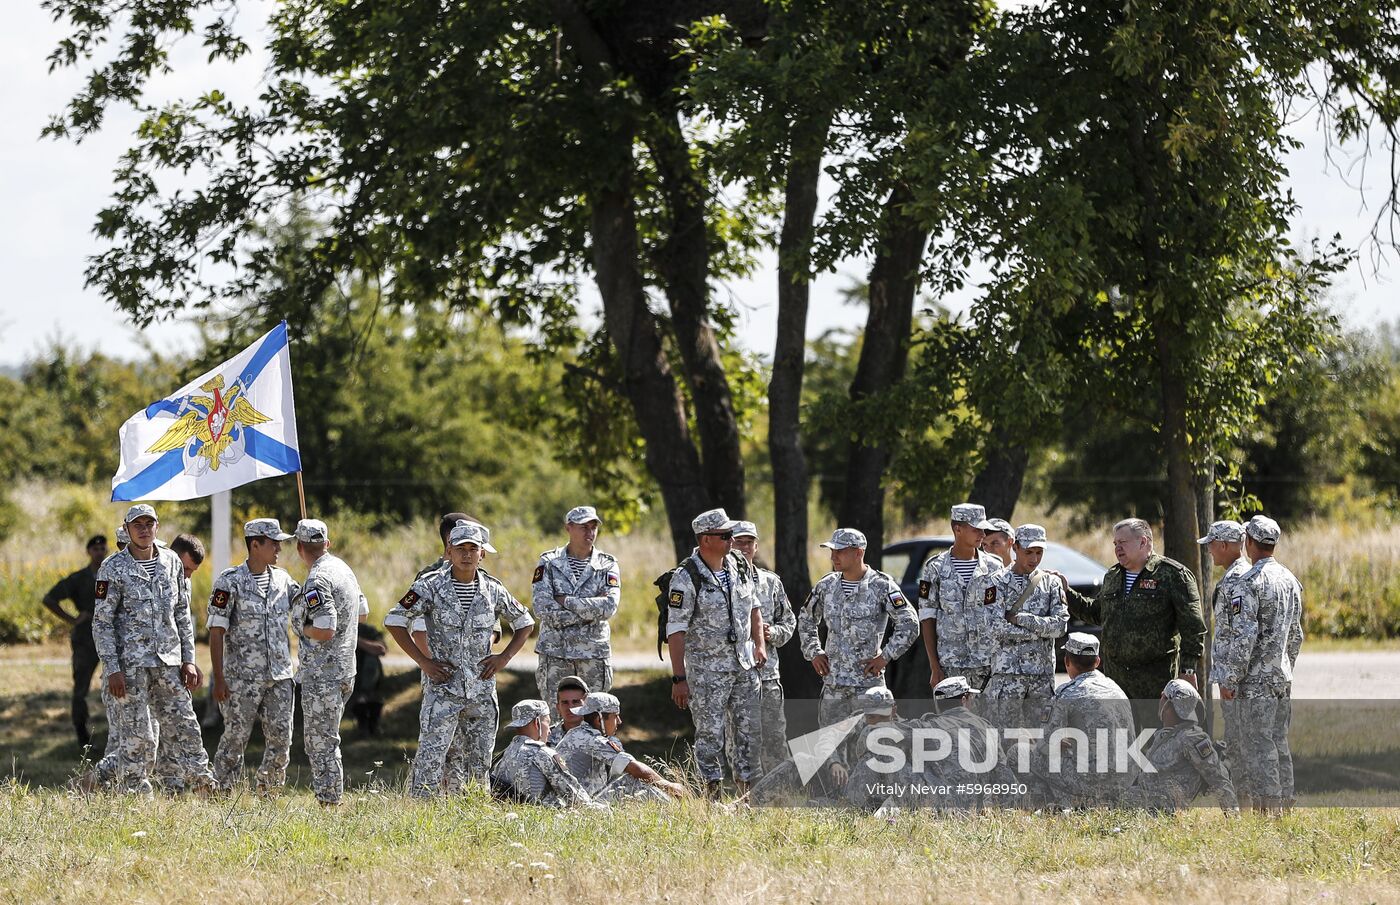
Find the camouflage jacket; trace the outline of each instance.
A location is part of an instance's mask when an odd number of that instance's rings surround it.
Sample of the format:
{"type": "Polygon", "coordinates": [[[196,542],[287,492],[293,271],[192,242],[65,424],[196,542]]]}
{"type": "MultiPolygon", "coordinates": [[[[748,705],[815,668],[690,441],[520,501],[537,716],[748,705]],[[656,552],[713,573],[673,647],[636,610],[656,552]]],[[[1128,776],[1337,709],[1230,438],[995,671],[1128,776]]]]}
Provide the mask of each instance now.
{"type": "Polygon", "coordinates": [[[983,551],[977,551],[977,564],[968,583],[963,583],[953,565],[951,550],[947,550],[927,560],[920,574],[918,619],[934,621],[937,635],[937,654],[941,667],[961,669],[990,665],[990,654],[982,627],[976,624],[978,603],[967,598],[971,583],[1003,569],[1001,559],[983,551]]]}
{"type": "Polygon", "coordinates": [[[778,650],[790,640],[796,629],[796,616],[780,577],[774,572],[755,566],[756,578],[756,588],[763,623],[770,626],[770,637],[767,644],[768,659],[760,671],[761,680],[776,679],[780,678],[778,650]]]}
{"type": "Polygon", "coordinates": [[[275,566],[269,567],[272,576],[266,596],[258,588],[256,580],[246,563],[224,570],[214,581],[208,609],[208,629],[221,628],[226,630],[223,645],[223,668],[225,676],[266,681],[293,678],[293,663],[288,630],[291,626],[293,602],[301,593],[301,587],[285,570],[275,566]]]}
{"type": "Polygon", "coordinates": [[[1064,634],[1068,621],[1068,610],[1060,581],[1051,575],[1038,576],[1038,584],[1018,609],[1015,625],[1007,621],[1006,614],[1015,606],[1034,575],[1019,576],[1010,566],[976,579],[969,586],[967,607],[978,633],[988,646],[988,661],[994,674],[1027,675],[1053,675],[1055,664],[1054,640],[1064,634]]]}
{"type": "Polygon", "coordinates": [[[533,576],[532,598],[534,611],[541,625],[536,646],[537,652],[567,659],[605,659],[610,657],[610,619],[616,614],[620,601],[620,568],[616,558],[594,549],[580,578],[575,582],[569,567],[569,558],[566,545],[542,554],[533,576]],[[565,598],[562,604],[555,599],[557,595],[565,598]]]}
{"type": "Polygon", "coordinates": [[[610,781],[622,775],[634,760],[617,739],[607,736],[585,722],[566,733],[557,748],[571,774],[577,778],[589,795],[598,795],[610,781]]]}
{"type": "Polygon", "coordinates": [[[746,668],[740,663],[740,647],[751,640],[750,613],[761,606],[755,587],[753,567],[739,554],[731,552],[726,558],[725,571],[729,574],[730,590],[726,591],[702,560],[697,549],[690,555],[701,577],[701,588],[695,588],[688,569],[677,568],[672,577],[668,597],[667,638],[680,631],[685,633],[685,668],[687,672],[693,669],[733,672],[746,668]]]}
{"type": "Polygon", "coordinates": [[[1167,811],[1179,810],[1189,806],[1204,787],[1211,788],[1223,809],[1236,809],[1238,805],[1233,785],[1209,734],[1195,722],[1184,722],[1172,727],[1157,730],[1144,753],[1157,772],[1140,772],[1124,800],[1131,806],[1167,811]]]}
{"type": "MultiPolygon", "coordinates": [[[[1037,760],[1043,762],[1048,756],[1048,748],[1053,732],[1063,728],[1074,728],[1083,731],[1093,744],[1097,744],[1096,729],[1107,729],[1110,746],[1116,746],[1123,737],[1130,741],[1136,737],[1131,704],[1127,696],[1118,685],[1097,669],[1082,672],[1055,690],[1041,741],[1037,745],[1037,760]]],[[[1132,773],[1126,773],[1120,778],[1110,774],[1099,778],[1104,781],[1118,781],[1125,785],[1132,780],[1132,773]]]]}
{"type": "Polygon", "coordinates": [[[343,681],[354,677],[356,670],[356,651],[360,613],[368,607],[355,575],[345,562],[331,553],[324,553],[310,568],[301,592],[294,602],[293,624],[298,636],[299,671],[298,678],[302,681],[343,681]],[[305,636],[305,627],[334,630],[335,636],[330,641],[319,641],[305,636]]]}
{"type": "Polygon", "coordinates": [[[1227,599],[1222,599],[1222,613],[1217,624],[1211,678],[1225,688],[1238,689],[1245,684],[1281,688],[1291,685],[1294,665],[1302,643],[1302,588],[1295,576],[1270,556],[1259,560],[1237,581],[1230,585],[1227,599]]]}
{"type": "Polygon", "coordinates": [[[1114,663],[1122,663],[1130,667],[1165,662],[1176,664],[1171,672],[1197,668],[1203,651],[1205,628],[1198,586],[1194,574],[1182,564],[1154,553],[1150,556],[1129,593],[1124,593],[1125,571],[1120,564],[1107,571],[1097,596],[1090,598],[1071,589],[1069,596],[1069,613],[1078,620],[1102,625],[1103,659],[1108,673],[1112,676],[1114,663]]]}
{"type": "Polygon", "coordinates": [[[156,553],[159,563],[153,577],[149,577],[127,549],[107,558],[99,569],[94,589],[93,639],[98,653],[109,673],[133,668],[165,665],[172,666],[194,661],[194,633],[190,609],[189,590],[178,555],[166,548],[157,546],[156,553]]]}
{"type": "Polygon", "coordinates": [[[517,735],[512,740],[491,772],[493,784],[508,787],[516,798],[526,802],[552,807],[565,807],[573,805],[590,805],[593,800],[576,777],[570,773],[562,756],[551,747],[522,735],[517,735]]]}
{"type": "Polygon", "coordinates": [[[495,679],[480,679],[481,661],[491,654],[493,631],[502,619],[515,631],[527,630],[534,625],[534,618],[506,589],[499,580],[479,569],[476,576],[477,591],[469,611],[463,611],[453,586],[451,565],[427,573],[415,580],[411,588],[386,616],[385,627],[397,626],[409,629],[417,617],[423,616],[432,657],[451,664],[452,674],[446,682],[433,686],[441,692],[471,699],[489,698],[494,693],[495,679]]]}
{"type": "Polygon", "coordinates": [[[798,629],[804,657],[809,661],[825,652],[831,669],[823,682],[828,685],[863,688],[884,685],[884,675],[866,676],[861,662],[882,655],[891,662],[909,649],[918,634],[918,619],[894,579],[879,570],[868,567],[850,598],[843,593],[841,573],[831,572],[818,581],[810,593],[798,618],[798,629]],[[824,622],[827,628],[826,646],[822,646],[818,628],[824,622]],[[894,626],[888,642],[884,641],[886,629],[892,622],[894,626]]]}

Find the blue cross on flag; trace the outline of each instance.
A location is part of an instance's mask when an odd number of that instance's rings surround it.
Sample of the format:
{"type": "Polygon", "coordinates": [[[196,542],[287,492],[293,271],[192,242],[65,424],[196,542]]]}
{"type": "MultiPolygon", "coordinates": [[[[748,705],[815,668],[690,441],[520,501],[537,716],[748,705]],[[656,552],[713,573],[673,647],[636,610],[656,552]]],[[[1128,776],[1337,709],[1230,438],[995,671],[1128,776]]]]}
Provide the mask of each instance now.
{"type": "Polygon", "coordinates": [[[156,401],[127,420],[120,430],[120,464],[113,478],[112,500],[182,500],[204,497],[260,479],[301,471],[286,324],[285,320],[238,355],[190,382],[171,396],[156,401]]]}

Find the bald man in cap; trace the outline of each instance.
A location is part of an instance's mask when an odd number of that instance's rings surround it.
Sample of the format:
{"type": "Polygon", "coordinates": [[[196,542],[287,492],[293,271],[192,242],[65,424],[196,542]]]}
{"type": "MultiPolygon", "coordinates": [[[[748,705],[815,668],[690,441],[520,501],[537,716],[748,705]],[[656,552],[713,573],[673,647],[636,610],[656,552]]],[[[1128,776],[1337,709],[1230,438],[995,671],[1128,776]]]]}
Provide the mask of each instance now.
{"type": "Polygon", "coordinates": [[[1275,520],[1259,514],[1245,524],[1245,551],[1254,564],[1231,587],[1217,629],[1218,658],[1212,663],[1212,680],[1218,683],[1228,726],[1235,722],[1237,729],[1227,731],[1227,738],[1237,739],[1243,751],[1231,764],[1238,763],[1237,777],[1255,809],[1277,814],[1291,806],[1294,795],[1292,762],[1288,736],[1291,719],[1291,687],[1294,667],[1302,642],[1302,588],[1296,577],[1273,557],[1282,532],[1275,520]]]}

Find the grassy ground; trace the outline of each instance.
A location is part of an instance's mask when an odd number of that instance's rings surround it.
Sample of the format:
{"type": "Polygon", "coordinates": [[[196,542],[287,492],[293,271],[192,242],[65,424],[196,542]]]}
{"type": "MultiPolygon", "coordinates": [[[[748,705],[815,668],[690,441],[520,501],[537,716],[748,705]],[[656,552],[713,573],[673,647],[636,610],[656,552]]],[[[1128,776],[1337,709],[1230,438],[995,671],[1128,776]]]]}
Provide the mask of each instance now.
{"type": "Polygon", "coordinates": [[[675,903],[890,901],[1005,902],[1400,902],[1400,816],[1390,811],[1309,810],[1276,822],[1250,816],[1230,823],[1217,811],[1199,810],[1176,818],[1094,813],[1053,819],[1006,812],[958,821],[914,814],[885,818],[830,811],[733,810],[696,801],[673,807],[635,805],[608,814],[556,813],[530,807],[503,807],[476,795],[422,805],[372,789],[335,814],[322,813],[304,792],[273,801],[242,798],[213,804],[189,799],[141,801],[115,797],[84,798],[12,784],[0,792],[0,891],[8,901],[220,902],[244,899],[272,903],[313,902],[456,903],[566,900],[572,903],[659,901],[675,903]]]}
{"type": "MultiPolygon", "coordinates": [[[[28,648],[0,654],[0,902],[172,901],[463,903],[567,898],[572,904],[645,900],[679,903],[883,901],[1036,902],[1400,902],[1400,809],[1302,808],[1279,823],[1248,815],[1233,823],[1208,806],[1175,818],[1106,813],[1047,818],[1007,812],[966,819],[936,819],[926,814],[878,818],[845,811],[744,809],[690,802],[675,807],[632,806],[610,814],[563,813],[492,803],[474,791],[463,798],[426,804],[410,801],[401,792],[417,729],[417,677],[408,671],[390,675],[383,736],[366,739],[345,723],[348,806],[337,813],[322,813],[306,790],[307,768],[299,737],[294,738],[290,791],[268,802],[244,795],[222,802],[73,795],[61,788],[80,763],[68,726],[68,670],[58,646],[44,646],[60,662],[35,664],[28,648]]],[[[629,750],[681,763],[689,721],[668,702],[669,685],[660,673],[629,673],[619,676],[629,750]]],[[[1335,743],[1340,726],[1298,727],[1300,749],[1324,748],[1335,743]]],[[[528,677],[507,674],[499,685],[503,706],[534,689],[528,677]]],[[[1361,716],[1345,735],[1368,731],[1361,716]]],[[[249,759],[260,755],[256,734],[249,759]]]]}

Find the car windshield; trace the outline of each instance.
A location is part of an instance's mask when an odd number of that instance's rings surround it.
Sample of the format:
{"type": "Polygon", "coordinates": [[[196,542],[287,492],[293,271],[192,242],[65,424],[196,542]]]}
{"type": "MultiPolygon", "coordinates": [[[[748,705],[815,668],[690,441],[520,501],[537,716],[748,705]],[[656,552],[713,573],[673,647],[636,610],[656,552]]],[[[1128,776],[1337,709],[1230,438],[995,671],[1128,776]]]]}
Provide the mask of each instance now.
{"type": "MultiPolygon", "coordinates": [[[[1041,567],[1064,573],[1072,585],[1095,584],[1100,580],[1107,569],[1084,554],[1074,549],[1051,541],[1047,546],[1041,567]]],[[[932,539],[932,544],[927,550],[925,561],[951,547],[951,537],[941,536],[932,539]]],[[[905,554],[888,553],[885,558],[885,563],[893,562],[896,556],[904,557],[905,554]]],[[[885,571],[891,574],[898,574],[886,567],[885,571]]]]}

